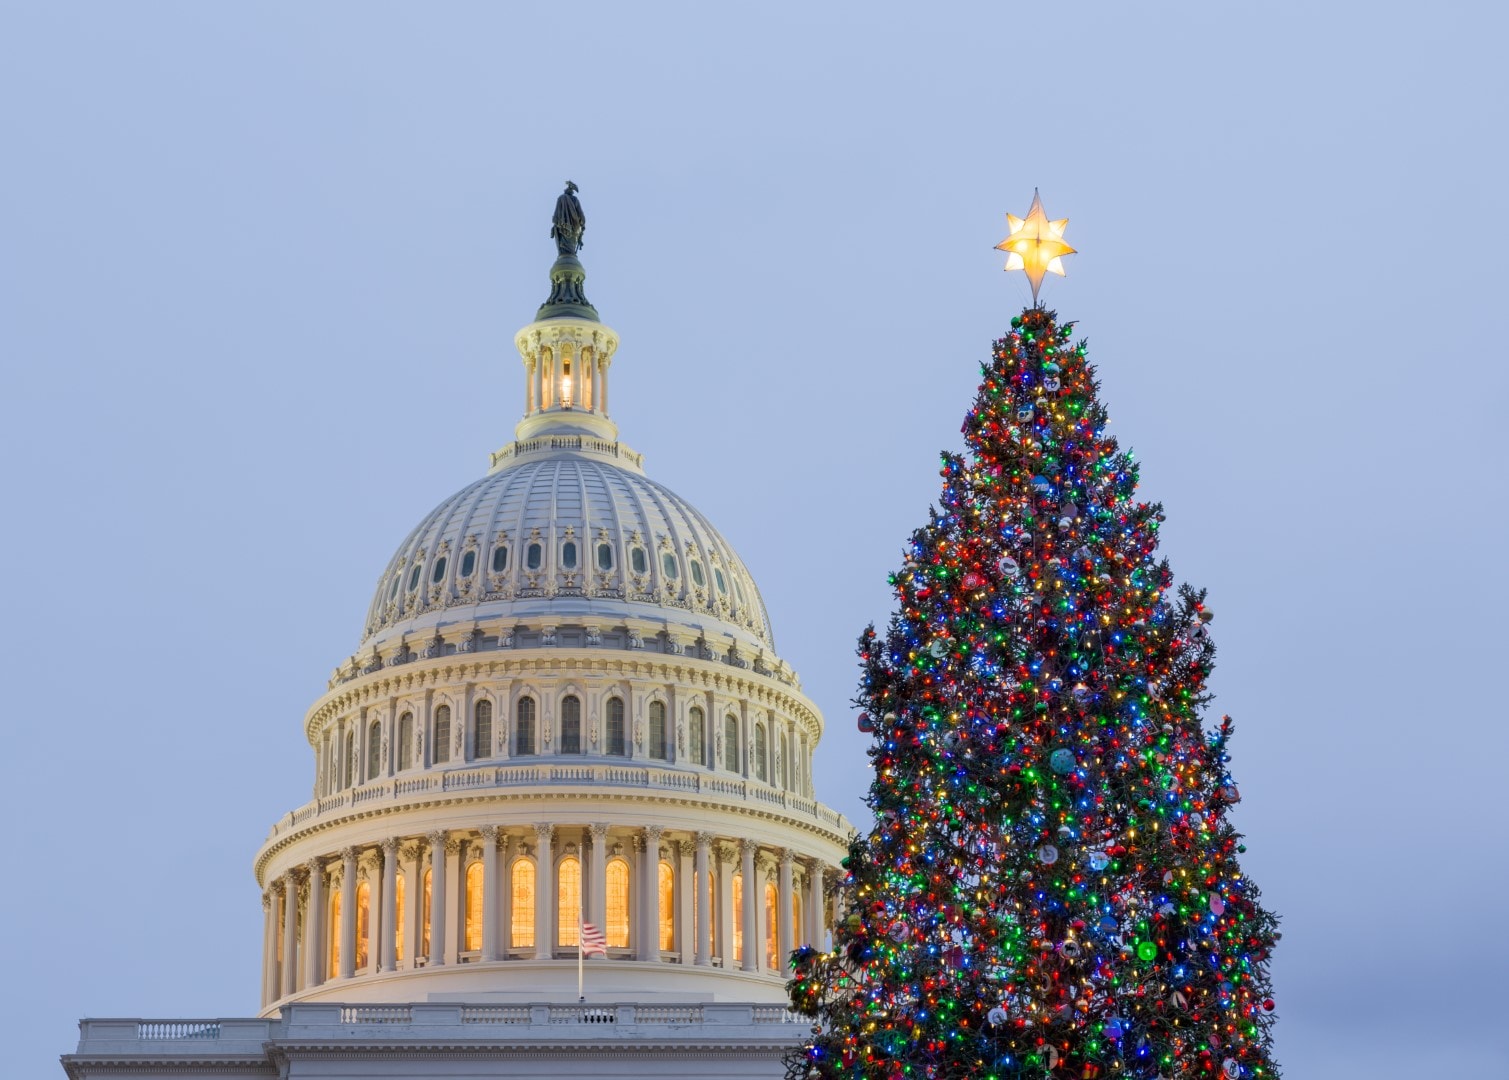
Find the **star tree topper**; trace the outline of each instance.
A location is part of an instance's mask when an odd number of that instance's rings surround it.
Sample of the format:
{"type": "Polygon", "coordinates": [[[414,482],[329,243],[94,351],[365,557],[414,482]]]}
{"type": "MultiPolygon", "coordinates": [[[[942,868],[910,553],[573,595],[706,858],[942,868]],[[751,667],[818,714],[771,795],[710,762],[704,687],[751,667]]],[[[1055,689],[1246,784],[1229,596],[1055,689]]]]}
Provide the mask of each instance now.
{"type": "Polygon", "coordinates": [[[1061,256],[1075,253],[1075,249],[1062,240],[1068,219],[1048,220],[1036,188],[1028,215],[1024,220],[1007,213],[1010,234],[995,249],[1008,252],[1005,271],[1020,270],[1025,272],[1031,285],[1034,304],[1045,273],[1065,274],[1061,256]]]}

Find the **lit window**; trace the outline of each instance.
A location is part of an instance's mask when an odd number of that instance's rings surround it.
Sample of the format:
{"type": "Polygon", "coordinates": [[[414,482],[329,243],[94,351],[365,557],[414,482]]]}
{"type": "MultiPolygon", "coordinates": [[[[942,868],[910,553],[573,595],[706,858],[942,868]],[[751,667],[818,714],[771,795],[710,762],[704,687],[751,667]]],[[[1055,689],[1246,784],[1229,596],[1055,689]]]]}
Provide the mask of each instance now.
{"type": "Polygon", "coordinates": [[[516,706],[515,737],[514,753],[518,756],[534,755],[535,751],[535,700],[529,696],[519,700],[516,706]]]}
{"type": "Polygon", "coordinates": [[[581,911],[581,872],[579,860],[573,856],[567,856],[560,861],[557,874],[558,882],[557,904],[558,912],[557,942],[562,948],[578,946],[581,911]]]}
{"type": "Polygon", "coordinates": [[[794,888],[791,896],[792,930],[792,941],[795,947],[805,944],[801,930],[801,903],[799,890],[794,888]]]}
{"type": "Polygon", "coordinates": [[[606,926],[605,930],[608,946],[614,948],[629,948],[629,890],[630,874],[627,862],[621,858],[608,861],[606,872],[606,926]]]}
{"type": "Polygon", "coordinates": [[[414,721],[412,712],[404,712],[399,720],[398,749],[398,768],[401,771],[409,769],[413,766],[413,743],[414,721]]]}
{"type": "Polygon", "coordinates": [[[606,707],[606,753],[610,755],[621,756],[626,755],[624,705],[620,698],[613,697],[608,700],[606,707]]]}
{"type": "Polygon", "coordinates": [[[665,576],[669,579],[674,580],[679,577],[679,569],[674,554],[666,551],[663,555],[663,568],[665,576]]]}
{"type": "Polygon", "coordinates": [[[483,868],[481,862],[472,862],[467,868],[465,878],[464,933],[463,950],[469,952],[481,951],[482,946],[483,898],[483,868]]]}
{"type": "Polygon", "coordinates": [[[447,562],[446,557],[442,556],[435,562],[431,577],[432,583],[439,583],[444,579],[447,562]]]}
{"type": "MultiPolygon", "coordinates": [[[[329,907],[327,966],[327,979],[337,978],[340,974],[340,942],[341,934],[339,930],[341,923],[341,890],[333,889],[330,896],[329,907]]],[[[281,928],[282,922],[281,918],[279,922],[281,928]]]]}
{"type": "Polygon", "coordinates": [[[370,781],[378,777],[381,765],[381,721],[374,721],[369,725],[368,732],[367,757],[367,770],[366,779],[370,781]]]}
{"type": "Polygon", "coordinates": [[[529,570],[538,570],[542,562],[542,546],[537,543],[533,543],[528,546],[526,554],[526,565],[529,570]]]}
{"type": "Polygon", "coordinates": [[[562,567],[568,570],[574,570],[577,565],[577,546],[575,542],[571,541],[567,541],[562,548],[562,567]]]}
{"type": "MultiPolygon", "coordinates": [[[[722,947],[725,943],[718,939],[717,875],[713,873],[705,874],[708,900],[708,910],[710,914],[709,938],[711,947],[712,955],[722,957],[722,947]]],[[[698,934],[703,933],[698,925],[693,931],[698,934]]],[[[694,917],[696,905],[694,905],[694,917]]]]}
{"type": "Polygon", "coordinates": [[[394,940],[395,960],[400,963],[405,959],[403,928],[405,924],[405,915],[406,877],[404,873],[400,872],[395,875],[395,914],[394,925],[391,930],[394,940]]]}
{"type": "Polygon", "coordinates": [[[765,946],[766,958],[765,962],[767,970],[778,970],[780,966],[778,955],[778,935],[777,890],[775,884],[767,882],[765,889],[765,916],[766,938],[765,946]]]}
{"type": "Polygon", "coordinates": [[[725,719],[725,751],[724,756],[726,770],[737,773],[740,771],[740,764],[738,720],[734,714],[728,714],[725,719]]]}
{"type": "Polygon", "coordinates": [[[706,764],[705,751],[705,715],[703,709],[694,706],[689,711],[688,731],[689,745],[689,756],[694,763],[701,766],[706,764]]]}
{"type": "Polygon", "coordinates": [[[600,543],[597,548],[597,561],[599,569],[604,572],[613,570],[613,557],[611,544],[607,543],[600,543]]]}
{"type": "Polygon", "coordinates": [[[476,565],[476,550],[468,550],[463,554],[459,576],[463,578],[470,577],[474,572],[476,565]]]}
{"type": "Polygon", "coordinates": [[[561,720],[560,753],[581,753],[581,737],[580,700],[573,695],[564,698],[561,703],[561,720]]]}
{"type": "Polygon", "coordinates": [[[514,862],[511,877],[510,943],[512,948],[532,948],[535,943],[535,896],[536,876],[534,862],[521,858],[514,862]]]}
{"type": "Polygon", "coordinates": [[[717,588],[720,594],[727,594],[726,582],[722,570],[714,566],[714,577],[717,588]]]}
{"type": "Polygon", "coordinates": [[[474,708],[473,744],[472,753],[473,759],[491,758],[493,741],[492,726],[493,705],[490,700],[479,700],[474,708]]]}
{"type": "Polygon", "coordinates": [[[422,882],[421,913],[421,919],[419,953],[423,956],[429,956],[431,944],[432,888],[433,869],[425,869],[422,882]]]}
{"type": "Polygon", "coordinates": [[[500,573],[506,570],[508,563],[508,549],[506,545],[500,544],[494,548],[492,555],[491,564],[492,571],[496,573],[500,573]]]}
{"type": "Polygon", "coordinates": [[[744,952],[743,929],[743,880],[741,872],[735,872],[732,877],[732,890],[733,958],[736,963],[742,963],[744,952]]]}
{"type": "Polygon", "coordinates": [[[632,571],[638,574],[642,574],[647,573],[647,558],[644,549],[635,546],[630,553],[632,571]]]}
{"type": "Polygon", "coordinates": [[[663,951],[674,950],[674,870],[670,863],[661,860],[659,864],[659,910],[658,914],[659,930],[659,948],[663,951]]]}
{"type": "Polygon", "coordinates": [[[451,708],[447,705],[440,705],[435,709],[433,731],[433,750],[432,759],[436,764],[448,762],[450,757],[451,723],[451,708]]]}
{"type": "Polygon", "coordinates": [[[667,760],[666,708],[663,702],[654,701],[649,704],[649,751],[650,757],[661,760],[667,760]]]}
{"type": "Polygon", "coordinates": [[[768,776],[768,754],[766,729],[764,723],[757,723],[755,727],[754,770],[757,779],[766,783],[768,776]]]}
{"type": "Polygon", "coordinates": [[[370,929],[370,884],[364,881],[358,884],[356,890],[356,928],[355,970],[359,975],[368,967],[369,959],[368,945],[370,929]]]}

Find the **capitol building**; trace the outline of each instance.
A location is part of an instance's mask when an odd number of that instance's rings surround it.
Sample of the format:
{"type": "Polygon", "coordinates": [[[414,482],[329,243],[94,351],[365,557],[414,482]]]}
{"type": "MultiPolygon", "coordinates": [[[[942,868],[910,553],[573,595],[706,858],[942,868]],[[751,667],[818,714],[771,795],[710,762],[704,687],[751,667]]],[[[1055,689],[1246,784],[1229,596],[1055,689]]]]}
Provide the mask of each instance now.
{"type": "Polygon", "coordinates": [[[779,654],[759,589],[735,550],[690,502],[646,476],[641,455],[621,440],[610,412],[619,339],[586,298],[578,250],[584,221],[572,185],[557,204],[549,298],[515,338],[523,376],[512,375],[522,415],[511,440],[491,454],[488,473],[442,501],[402,539],[378,576],[356,650],[340,662],[301,725],[311,753],[311,800],[275,822],[253,859],[264,921],[259,1015],[240,1018],[82,1020],[79,1047],[62,1060],[69,1077],[336,1077],[783,1077],[782,1056],[807,1035],[810,1021],[786,1010],[786,958],[795,946],[824,942],[851,823],[818,801],[811,765],[824,720],[779,654]],[[606,955],[581,956],[583,924],[602,934],[606,955]]]}

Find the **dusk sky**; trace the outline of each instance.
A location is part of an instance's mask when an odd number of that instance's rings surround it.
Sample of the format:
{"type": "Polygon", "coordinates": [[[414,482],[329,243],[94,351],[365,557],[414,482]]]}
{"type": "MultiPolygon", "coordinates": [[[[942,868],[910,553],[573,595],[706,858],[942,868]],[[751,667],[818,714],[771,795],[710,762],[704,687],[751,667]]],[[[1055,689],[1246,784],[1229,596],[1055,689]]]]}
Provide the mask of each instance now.
{"type": "Polygon", "coordinates": [[[764,593],[781,653],[827,718],[815,779],[821,799],[866,827],[867,739],[855,729],[855,638],[892,608],[886,577],[938,492],[938,451],[954,448],[990,345],[1031,296],[992,248],[1037,190],[1078,251],[1043,299],[1088,338],[1115,434],[1142,462],[1143,496],[1165,504],[1164,550],[1178,578],[1208,588],[1218,649],[1211,720],[1231,712],[1246,868],[1284,924],[1275,963],[1276,1057],[1291,1080],[1509,1076],[1505,707],[1499,691],[1505,602],[1505,148],[1509,23],[1500,4],[844,4],[0,3],[0,314],[5,600],[0,616],[8,770],[6,1077],[58,1077],[81,1016],[214,1017],[256,1012],[263,919],[250,859],[274,820],[310,797],[314,759],[300,732],[305,711],[356,646],[377,576],[420,516],[483,472],[523,410],[515,334],[548,293],[549,213],[567,177],[582,189],[588,296],[623,340],[613,370],[612,415],[652,476],[702,509],[742,556],[764,593]]]}

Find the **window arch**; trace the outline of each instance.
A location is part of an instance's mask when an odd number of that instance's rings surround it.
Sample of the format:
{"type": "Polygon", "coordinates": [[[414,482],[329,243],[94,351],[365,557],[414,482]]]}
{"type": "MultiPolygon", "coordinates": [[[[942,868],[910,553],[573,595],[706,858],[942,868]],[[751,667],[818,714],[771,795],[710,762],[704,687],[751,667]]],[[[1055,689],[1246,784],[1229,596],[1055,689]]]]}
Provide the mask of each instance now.
{"type": "Polygon", "coordinates": [[[764,891],[765,923],[765,965],[768,970],[777,971],[781,968],[778,955],[778,932],[779,926],[778,913],[777,888],[774,883],[767,882],[764,891]]]}
{"type": "Polygon", "coordinates": [[[492,757],[493,736],[492,729],[493,706],[490,700],[484,699],[478,701],[474,707],[473,741],[472,754],[473,760],[492,757]]]}
{"type": "Polygon", "coordinates": [[[398,728],[398,770],[403,771],[413,767],[413,730],[414,722],[412,712],[405,711],[401,716],[398,728]]]}
{"type": "Polygon", "coordinates": [[[608,755],[625,756],[626,750],[624,704],[621,698],[615,696],[608,699],[606,706],[605,750],[608,755]]]}
{"type": "Polygon", "coordinates": [[[394,953],[396,962],[401,963],[405,960],[404,939],[403,929],[405,925],[406,907],[406,875],[400,871],[395,874],[395,911],[394,926],[388,931],[393,935],[394,945],[394,953]]]}
{"type": "Polygon", "coordinates": [[[756,722],[755,729],[755,739],[753,768],[757,779],[762,782],[768,782],[768,740],[765,724],[756,722]]]}
{"type": "Polygon", "coordinates": [[[557,942],[562,948],[578,946],[581,915],[581,862],[574,856],[567,856],[560,861],[557,870],[557,909],[558,913],[557,942]]]}
{"type": "Polygon", "coordinates": [[[433,868],[427,868],[424,873],[422,881],[420,940],[418,950],[420,956],[427,957],[430,952],[431,940],[433,868]]]}
{"type": "Polygon", "coordinates": [[[699,766],[706,765],[705,740],[705,713],[700,707],[694,706],[689,711],[688,732],[689,754],[692,761],[699,766]]]}
{"type": "Polygon", "coordinates": [[[515,741],[514,754],[520,756],[535,755],[535,700],[528,696],[518,699],[515,709],[515,741]]]}
{"type": "Polygon", "coordinates": [[[673,950],[675,945],[675,871],[670,862],[660,861],[658,865],[658,906],[659,948],[663,951],[673,950]]]}
{"type": "Polygon", "coordinates": [[[355,970],[359,975],[368,967],[369,959],[368,945],[370,930],[370,886],[367,881],[358,882],[355,898],[356,921],[355,970]]]}
{"type": "Polygon", "coordinates": [[[654,759],[668,760],[666,721],[666,705],[659,701],[652,701],[649,705],[649,756],[654,759]]]}
{"type": "Polygon", "coordinates": [[[437,764],[449,762],[450,757],[451,727],[451,710],[449,705],[441,704],[435,710],[433,727],[432,760],[437,764]]]}
{"type": "Polygon", "coordinates": [[[629,896],[630,874],[628,863],[623,858],[615,858],[608,862],[606,870],[606,924],[605,933],[608,946],[614,948],[628,948],[630,943],[629,918],[629,896]]]}
{"type": "Polygon", "coordinates": [[[739,725],[738,718],[730,712],[725,718],[724,724],[725,760],[725,766],[728,771],[736,773],[740,771],[739,725]]]}
{"type": "Polygon", "coordinates": [[[328,905],[329,917],[328,923],[327,970],[326,979],[338,978],[340,973],[341,906],[342,890],[332,888],[328,905]]]}
{"type": "Polygon", "coordinates": [[[743,914],[744,899],[743,894],[743,874],[736,871],[732,876],[731,898],[732,902],[732,918],[733,958],[736,963],[742,963],[744,955],[743,914]]]}
{"type": "Polygon", "coordinates": [[[370,781],[375,779],[379,776],[381,769],[381,742],[382,726],[380,720],[374,720],[369,724],[367,736],[367,761],[366,780],[370,781]]]}
{"type": "Polygon", "coordinates": [[[467,867],[465,875],[464,910],[464,935],[463,950],[469,952],[478,952],[482,949],[483,918],[483,867],[481,861],[473,861],[467,867]]]}
{"type": "Polygon", "coordinates": [[[581,716],[580,699],[574,695],[568,695],[561,700],[561,717],[560,752],[578,754],[582,752],[581,737],[581,716]]]}
{"type": "Polygon", "coordinates": [[[510,926],[510,947],[519,949],[532,948],[535,944],[535,906],[536,872],[534,862],[526,858],[515,860],[511,873],[510,926]]]}

